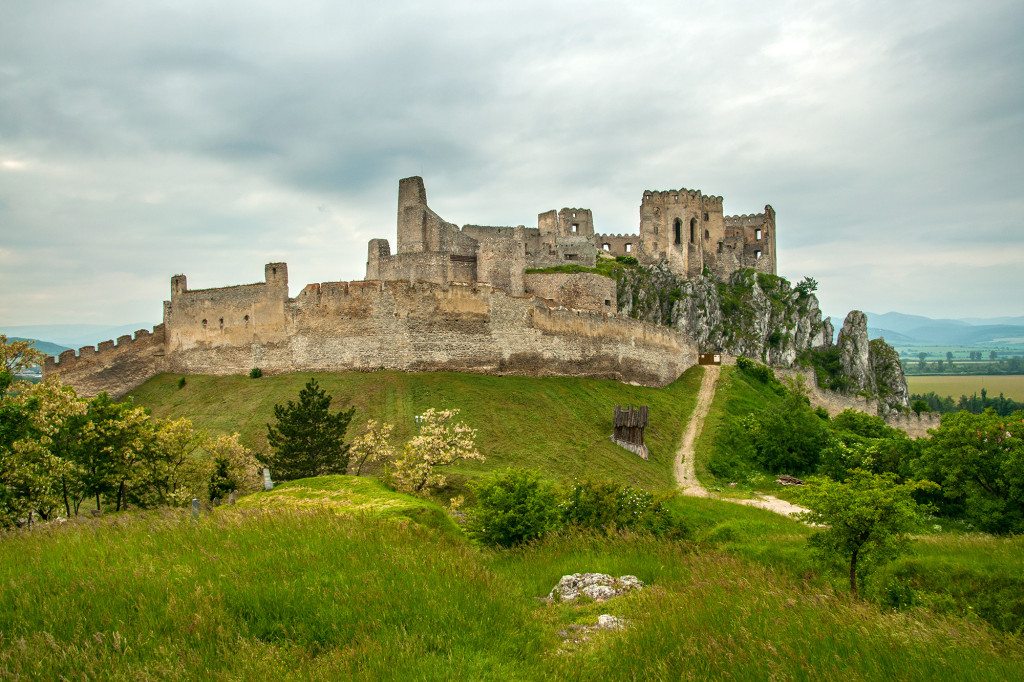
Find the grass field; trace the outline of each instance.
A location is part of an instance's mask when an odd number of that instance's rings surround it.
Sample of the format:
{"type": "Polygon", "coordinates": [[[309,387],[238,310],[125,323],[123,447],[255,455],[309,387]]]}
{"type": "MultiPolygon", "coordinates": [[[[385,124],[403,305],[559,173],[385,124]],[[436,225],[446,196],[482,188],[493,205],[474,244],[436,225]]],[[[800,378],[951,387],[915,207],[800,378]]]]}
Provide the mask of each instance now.
{"type": "Polygon", "coordinates": [[[911,393],[926,393],[933,391],[941,397],[950,396],[957,400],[961,395],[979,394],[982,388],[986,389],[990,397],[995,397],[1002,393],[1008,398],[1024,402],[1024,375],[967,375],[965,376],[907,376],[908,387],[911,393]]]}
{"type": "Polygon", "coordinates": [[[393,507],[387,492],[380,510],[367,503],[374,490],[346,478],[303,483],[307,493],[283,495],[297,502],[318,488],[337,491],[352,482],[359,509],[349,513],[288,506],[261,493],[247,501],[249,509],[223,508],[192,522],[186,512],[134,513],[5,536],[0,546],[0,679],[933,679],[1014,680],[1024,668],[1024,643],[1019,636],[1000,634],[978,621],[919,611],[893,614],[834,592],[805,569],[806,553],[798,554],[807,530],[784,518],[711,500],[676,499],[674,509],[696,525],[696,542],[660,541],[649,537],[564,535],[516,550],[494,551],[473,546],[460,534],[379,512],[393,507]],[[580,570],[636,575],[648,585],[643,591],[603,603],[549,604],[541,600],[562,575],[580,570]],[[574,625],[591,624],[604,612],[624,618],[629,625],[623,631],[594,633],[589,642],[567,643],[560,633],[574,625]]]}
{"type": "MultiPolygon", "coordinates": [[[[468,474],[512,466],[539,469],[554,477],[610,477],[654,489],[673,488],[672,461],[683,429],[693,409],[703,369],[695,366],[667,388],[649,388],[596,379],[503,377],[452,373],[357,372],[313,375],[334,399],[332,409],[349,404],[357,407],[350,434],[358,434],[368,418],[394,422],[396,439],[409,438],[415,426],[414,416],[431,407],[461,409],[460,418],[479,432],[478,446],[488,461],[455,469],[468,474]],[[645,434],[651,460],[645,461],[610,442],[614,406],[629,404],[650,406],[650,424],[645,434]]],[[[159,375],[134,391],[132,397],[158,417],[189,417],[200,427],[217,432],[239,431],[245,444],[258,449],[266,448],[266,423],[273,420],[273,405],[295,398],[311,374],[272,375],[257,379],[239,376],[187,376],[185,388],[178,389],[178,375],[159,375]]]]}

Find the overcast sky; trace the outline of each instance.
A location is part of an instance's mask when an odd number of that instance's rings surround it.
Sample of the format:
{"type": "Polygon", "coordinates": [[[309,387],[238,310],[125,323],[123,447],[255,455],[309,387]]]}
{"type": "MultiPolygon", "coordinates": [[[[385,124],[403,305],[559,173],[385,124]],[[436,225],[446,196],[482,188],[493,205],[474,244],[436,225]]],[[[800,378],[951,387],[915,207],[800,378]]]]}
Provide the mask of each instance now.
{"type": "Polygon", "coordinates": [[[1024,314],[1024,4],[1020,0],[860,2],[417,2],[116,2],[5,0],[0,4],[0,324],[159,322],[171,275],[183,271],[194,288],[260,281],[265,261],[288,261],[293,296],[308,282],[363,278],[368,238],[394,238],[397,179],[424,175],[431,207],[452,223],[536,225],[536,213],[564,206],[591,207],[598,232],[636,232],[642,190],[687,187],[725,196],[726,214],[759,212],[769,202],[777,211],[779,272],[793,280],[814,275],[825,311],[841,315],[851,308],[953,317],[1024,314]]]}

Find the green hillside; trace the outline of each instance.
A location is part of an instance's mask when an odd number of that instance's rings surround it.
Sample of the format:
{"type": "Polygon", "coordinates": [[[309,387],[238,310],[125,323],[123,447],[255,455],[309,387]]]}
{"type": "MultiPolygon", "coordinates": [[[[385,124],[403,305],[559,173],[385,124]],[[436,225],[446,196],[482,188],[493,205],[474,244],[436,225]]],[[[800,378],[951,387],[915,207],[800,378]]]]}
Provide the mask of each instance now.
{"type": "Polygon", "coordinates": [[[538,378],[485,376],[476,374],[391,372],[316,374],[301,373],[250,378],[239,376],[186,376],[186,385],[179,389],[179,375],[159,375],[134,391],[132,397],[158,417],[190,417],[199,427],[222,432],[240,431],[244,443],[257,449],[266,448],[266,422],[273,420],[273,405],[294,398],[310,376],[315,376],[322,387],[335,398],[332,406],[355,405],[354,433],[358,433],[367,419],[389,420],[396,425],[395,438],[408,439],[415,427],[414,416],[430,408],[460,408],[462,420],[479,431],[478,446],[488,461],[464,466],[461,471],[469,473],[513,466],[539,469],[554,477],[610,477],[654,489],[673,488],[672,462],[684,427],[694,406],[703,369],[695,366],[667,388],[648,388],[604,380],[557,377],[538,378]],[[651,461],[645,461],[609,441],[614,406],[628,404],[650,406],[650,425],[646,432],[651,461]]]}
{"type": "MultiPolygon", "coordinates": [[[[641,536],[562,535],[516,550],[495,551],[474,546],[459,534],[380,513],[364,503],[349,513],[283,507],[261,492],[246,502],[249,508],[222,508],[193,522],[184,510],[123,515],[3,537],[0,549],[0,677],[7,679],[821,679],[1015,679],[1024,665],[1024,646],[1019,637],[998,634],[978,621],[933,615],[927,611],[891,614],[836,594],[811,575],[722,549],[751,531],[795,548],[802,534],[794,522],[763,512],[705,500],[677,500],[676,509],[687,518],[705,519],[700,540],[682,543],[641,536]],[[648,587],[604,603],[549,604],[541,600],[562,575],[584,570],[637,575],[648,587]],[[593,624],[604,612],[627,620],[625,630],[591,632],[583,642],[568,637],[574,626],[593,624]]],[[[335,477],[323,490],[369,501],[372,489],[347,489],[354,479],[335,477]]],[[[391,494],[381,490],[383,508],[391,494]]],[[[788,550],[773,554],[781,562],[788,550]]]]}

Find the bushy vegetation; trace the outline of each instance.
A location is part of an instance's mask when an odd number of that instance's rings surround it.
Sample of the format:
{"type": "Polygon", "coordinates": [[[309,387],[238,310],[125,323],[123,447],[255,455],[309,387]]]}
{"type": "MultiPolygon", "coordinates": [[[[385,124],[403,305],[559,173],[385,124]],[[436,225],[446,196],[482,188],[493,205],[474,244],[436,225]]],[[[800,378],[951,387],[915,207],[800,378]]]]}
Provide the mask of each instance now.
{"type": "Polygon", "coordinates": [[[911,394],[912,405],[921,402],[924,407],[916,412],[928,411],[942,413],[965,411],[978,414],[990,409],[1000,416],[1009,416],[1015,412],[1024,411],[1024,402],[1014,400],[1005,396],[1001,393],[995,398],[990,397],[986,389],[982,388],[980,394],[975,393],[969,396],[961,395],[958,400],[954,400],[951,396],[941,397],[933,391],[921,394],[911,394]]]}
{"type": "Polygon", "coordinates": [[[344,442],[345,434],[355,411],[354,407],[331,414],[330,407],[333,397],[320,387],[315,378],[311,378],[299,393],[297,402],[289,399],[286,403],[278,404],[274,407],[275,423],[267,423],[267,438],[270,448],[260,458],[278,480],[289,480],[333,473],[346,473],[348,466],[350,445],[344,442]]]}
{"type": "Polygon", "coordinates": [[[477,505],[470,511],[469,522],[470,534],[486,544],[508,547],[536,540],[555,530],[562,529],[584,530],[603,533],[630,531],[650,534],[659,537],[683,538],[688,532],[685,524],[673,516],[670,510],[650,492],[612,481],[577,481],[557,487],[534,472],[511,470],[483,481],[476,489],[477,505]]]}
{"type": "Polygon", "coordinates": [[[0,526],[31,525],[34,519],[48,520],[58,516],[76,517],[87,500],[94,501],[96,511],[188,504],[192,499],[209,500],[235,491],[248,492],[258,487],[257,464],[252,452],[241,445],[236,434],[211,436],[197,429],[188,418],[154,419],[130,401],[118,402],[103,394],[91,399],[80,398],[72,388],[51,380],[35,384],[13,383],[0,395],[0,526]]]}

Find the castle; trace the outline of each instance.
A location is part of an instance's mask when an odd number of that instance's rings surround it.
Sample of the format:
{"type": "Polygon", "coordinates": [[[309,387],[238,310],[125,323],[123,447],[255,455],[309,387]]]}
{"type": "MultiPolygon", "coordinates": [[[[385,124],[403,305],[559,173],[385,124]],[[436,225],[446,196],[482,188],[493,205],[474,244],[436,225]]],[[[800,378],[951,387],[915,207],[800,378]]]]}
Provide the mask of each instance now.
{"type": "Polygon", "coordinates": [[[763,214],[724,216],[722,197],[706,195],[697,190],[645,191],[640,208],[640,234],[595,234],[592,210],[583,208],[564,208],[539,214],[536,228],[467,225],[461,228],[444,220],[428,207],[423,178],[409,177],[399,182],[397,249],[393,255],[386,238],[369,241],[366,280],[475,284],[486,284],[515,295],[534,293],[541,296],[551,292],[533,290],[528,271],[569,264],[593,267],[600,256],[634,256],[643,266],[664,263],[675,273],[684,277],[698,276],[707,270],[724,279],[741,267],[776,274],[775,242],[775,212],[767,205],[763,214]]]}
{"type": "Polygon", "coordinates": [[[87,396],[104,391],[120,396],[158,373],[240,374],[257,367],[265,372],[362,370],[463,371],[505,374],[591,376],[652,385],[668,384],[697,361],[697,347],[689,337],[676,330],[618,315],[616,281],[588,269],[604,256],[633,256],[642,264],[664,263],[677,274],[695,277],[706,270],[723,277],[742,267],[775,273],[775,214],[769,205],[761,215],[724,217],[721,198],[690,190],[643,193],[639,235],[595,235],[591,210],[566,208],[539,214],[537,228],[458,225],[446,222],[428,207],[421,177],[400,180],[395,254],[385,238],[369,242],[365,281],[312,283],[290,298],[286,263],[267,263],[262,283],[191,290],[184,274],[171,277],[171,299],[164,302],[162,325],[45,360],[43,376],[57,376],[87,396]]]}

